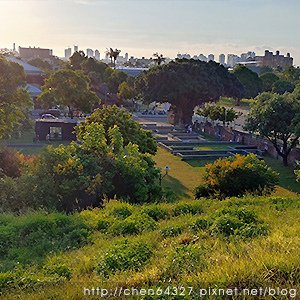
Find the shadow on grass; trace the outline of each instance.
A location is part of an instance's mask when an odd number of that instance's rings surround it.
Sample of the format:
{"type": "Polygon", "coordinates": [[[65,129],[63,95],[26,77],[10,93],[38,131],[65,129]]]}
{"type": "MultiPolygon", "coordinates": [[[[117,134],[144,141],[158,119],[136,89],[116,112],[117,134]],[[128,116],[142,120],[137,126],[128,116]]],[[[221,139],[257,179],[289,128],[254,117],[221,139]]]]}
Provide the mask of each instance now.
{"type": "Polygon", "coordinates": [[[176,199],[176,200],[184,197],[188,198],[191,197],[191,194],[189,190],[177,179],[169,175],[166,176],[162,178],[162,187],[166,188],[172,192],[173,192],[176,199]]]}
{"type": "Polygon", "coordinates": [[[205,167],[206,164],[209,164],[214,162],[216,160],[190,160],[185,162],[188,163],[190,166],[195,167],[205,167]]]}

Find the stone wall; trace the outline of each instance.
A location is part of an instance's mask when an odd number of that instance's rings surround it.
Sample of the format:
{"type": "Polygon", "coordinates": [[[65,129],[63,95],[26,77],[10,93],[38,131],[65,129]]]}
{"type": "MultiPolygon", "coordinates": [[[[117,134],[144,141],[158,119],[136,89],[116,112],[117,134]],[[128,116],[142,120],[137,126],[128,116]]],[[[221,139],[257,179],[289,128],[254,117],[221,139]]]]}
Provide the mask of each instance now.
{"type": "MultiPolygon", "coordinates": [[[[230,141],[239,142],[245,145],[257,146],[257,148],[268,153],[271,157],[282,160],[280,159],[282,158],[278,156],[275,148],[268,140],[258,137],[249,133],[236,130],[218,125],[214,126],[210,123],[207,123],[199,128],[201,131],[214,136],[223,141],[230,141]]],[[[300,148],[294,148],[291,152],[288,160],[290,165],[295,165],[296,161],[300,160],[300,148]]]]}

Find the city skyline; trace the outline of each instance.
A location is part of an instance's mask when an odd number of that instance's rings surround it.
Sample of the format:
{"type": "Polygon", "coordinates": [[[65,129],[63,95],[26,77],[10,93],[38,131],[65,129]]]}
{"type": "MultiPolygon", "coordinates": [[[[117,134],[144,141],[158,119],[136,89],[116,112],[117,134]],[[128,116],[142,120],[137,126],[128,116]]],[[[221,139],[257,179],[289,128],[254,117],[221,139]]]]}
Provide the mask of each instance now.
{"type": "Polygon", "coordinates": [[[189,53],[193,55],[206,54],[214,54],[217,61],[220,54],[238,54],[251,50],[260,55],[267,49],[274,52],[278,50],[284,54],[290,52],[293,57],[295,66],[300,64],[300,41],[295,40],[295,30],[300,27],[300,21],[297,17],[297,12],[300,8],[300,3],[294,0],[287,1],[284,5],[279,0],[253,1],[230,0],[172,1],[138,1],[127,0],[101,1],[93,0],[37,1],[33,0],[23,1],[14,1],[1,0],[0,5],[0,47],[12,48],[13,43],[24,47],[33,46],[53,49],[53,54],[63,58],[65,49],[77,45],[84,50],[88,48],[99,50],[102,58],[107,47],[122,49],[121,56],[128,52],[130,56],[141,57],[150,57],[156,52],[161,52],[164,56],[176,57],[177,53],[189,53]]]}

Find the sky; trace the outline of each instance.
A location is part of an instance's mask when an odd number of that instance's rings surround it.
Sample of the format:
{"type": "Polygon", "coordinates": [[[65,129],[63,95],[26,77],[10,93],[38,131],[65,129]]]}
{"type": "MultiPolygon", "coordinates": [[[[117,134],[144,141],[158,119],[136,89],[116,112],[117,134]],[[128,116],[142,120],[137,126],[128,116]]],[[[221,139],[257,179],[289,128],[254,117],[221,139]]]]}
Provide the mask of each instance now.
{"type": "Polygon", "coordinates": [[[300,9],[300,0],[149,0],[4,0],[0,0],[0,48],[12,48],[13,43],[21,47],[33,46],[53,49],[53,54],[60,57],[64,55],[64,49],[76,45],[84,51],[88,48],[99,49],[102,59],[106,48],[111,47],[121,49],[121,56],[127,52],[130,56],[143,57],[150,57],[157,51],[165,56],[174,57],[179,53],[187,53],[194,55],[214,53],[217,61],[220,53],[226,54],[231,53],[238,54],[249,51],[255,51],[259,56],[263,54],[265,49],[273,51],[279,50],[285,54],[289,51],[294,58],[294,65],[300,65],[300,41],[299,37],[300,21],[299,15],[300,9]]]}

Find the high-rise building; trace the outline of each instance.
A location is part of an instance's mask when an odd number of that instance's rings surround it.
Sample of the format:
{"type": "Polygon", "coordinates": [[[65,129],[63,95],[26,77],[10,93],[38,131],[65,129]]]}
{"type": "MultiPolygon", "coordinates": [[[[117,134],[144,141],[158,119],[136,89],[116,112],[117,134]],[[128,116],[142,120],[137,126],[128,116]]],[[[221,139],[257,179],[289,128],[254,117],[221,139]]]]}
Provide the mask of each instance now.
{"type": "Polygon", "coordinates": [[[202,61],[207,62],[207,60],[208,60],[206,56],[202,54],[201,53],[198,57],[199,60],[202,61]]]}
{"type": "Polygon", "coordinates": [[[93,50],[88,48],[86,51],[86,54],[88,58],[92,57],[93,59],[94,55],[94,51],[93,50]]]}
{"type": "Polygon", "coordinates": [[[99,61],[100,59],[100,54],[99,50],[96,49],[94,54],[94,58],[99,61]]]}
{"type": "Polygon", "coordinates": [[[78,45],[74,45],[74,52],[78,52],[78,45]]]}
{"type": "Polygon", "coordinates": [[[71,57],[72,53],[72,49],[70,47],[66,49],[65,50],[65,59],[67,59],[67,60],[71,57]]]}
{"type": "Polygon", "coordinates": [[[208,61],[214,61],[214,55],[213,54],[209,54],[208,57],[208,61]]]}
{"type": "Polygon", "coordinates": [[[232,54],[228,54],[227,57],[227,64],[229,67],[233,67],[240,62],[240,57],[238,55],[232,54]]]}
{"type": "Polygon", "coordinates": [[[225,65],[225,55],[224,54],[220,54],[219,57],[219,62],[221,65],[225,65]]]}
{"type": "Polygon", "coordinates": [[[128,52],[127,54],[126,52],[124,57],[126,62],[128,61],[128,52]]]}

